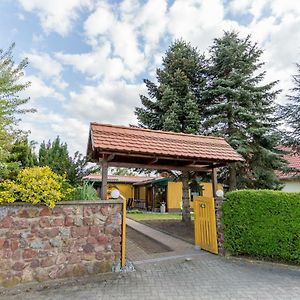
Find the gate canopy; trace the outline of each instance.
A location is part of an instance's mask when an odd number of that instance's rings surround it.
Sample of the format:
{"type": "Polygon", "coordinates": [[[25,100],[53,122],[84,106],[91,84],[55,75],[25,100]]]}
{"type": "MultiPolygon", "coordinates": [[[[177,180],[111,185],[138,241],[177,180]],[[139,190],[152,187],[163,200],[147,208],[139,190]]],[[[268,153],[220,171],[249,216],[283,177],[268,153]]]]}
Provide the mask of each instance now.
{"type": "Polygon", "coordinates": [[[94,122],[90,124],[90,128],[87,153],[93,161],[98,163],[104,161],[110,166],[137,168],[173,170],[179,170],[210,171],[214,168],[220,167],[232,162],[243,161],[242,157],[222,138],[188,134],[161,131],[105,124],[100,124],[94,122]]]}

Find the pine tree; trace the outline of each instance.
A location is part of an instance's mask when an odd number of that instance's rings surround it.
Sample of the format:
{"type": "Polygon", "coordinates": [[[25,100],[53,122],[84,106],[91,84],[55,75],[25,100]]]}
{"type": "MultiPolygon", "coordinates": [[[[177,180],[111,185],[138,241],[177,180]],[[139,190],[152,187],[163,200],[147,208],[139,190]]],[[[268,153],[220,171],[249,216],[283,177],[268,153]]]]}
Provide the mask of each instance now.
{"type": "Polygon", "coordinates": [[[27,137],[23,137],[15,141],[12,148],[11,152],[11,156],[10,160],[13,161],[19,162],[22,168],[29,167],[37,166],[38,164],[37,156],[34,151],[34,148],[36,144],[33,140],[29,142],[27,137]]]}
{"type": "Polygon", "coordinates": [[[261,69],[263,64],[260,60],[262,52],[257,45],[252,43],[249,36],[244,39],[240,38],[236,32],[225,32],[223,37],[214,40],[213,45],[210,49],[210,62],[208,86],[203,96],[204,105],[202,131],[206,134],[213,134],[225,137],[229,144],[241,154],[246,161],[242,164],[234,164],[229,167],[228,181],[230,189],[241,188],[279,188],[279,181],[273,170],[280,169],[283,163],[280,152],[276,149],[280,139],[280,133],[276,131],[278,121],[274,116],[276,108],[274,100],[280,91],[275,89],[277,81],[266,84],[261,84],[266,74],[261,69]]]}
{"type": "Polygon", "coordinates": [[[140,126],[152,129],[156,129],[169,131],[191,133],[197,133],[199,130],[199,116],[201,92],[205,84],[205,61],[204,56],[200,55],[196,49],[186,42],[181,40],[173,42],[167,51],[162,64],[162,69],[157,69],[157,77],[158,85],[148,80],[144,80],[148,91],[148,96],[140,95],[143,107],[139,107],[135,110],[140,126]]]}
{"type": "MultiPolygon", "coordinates": [[[[199,52],[189,44],[181,40],[173,42],[167,51],[162,64],[162,69],[157,69],[157,77],[158,85],[148,80],[144,80],[148,90],[148,97],[144,95],[140,96],[143,107],[136,108],[135,112],[137,116],[140,126],[152,129],[156,129],[168,131],[198,134],[200,122],[199,115],[201,108],[201,94],[205,84],[205,72],[206,62],[204,56],[199,54],[199,52]]],[[[188,184],[189,176],[188,172],[183,172],[182,176],[183,186],[183,201],[182,220],[185,222],[191,221],[188,188],[188,184]]]]}
{"type": "Polygon", "coordinates": [[[295,151],[297,151],[300,155],[300,64],[297,64],[298,74],[293,76],[294,86],[291,90],[292,94],[287,96],[288,101],[286,105],[281,105],[281,116],[288,126],[288,130],[286,130],[286,138],[284,142],[288,145],[293,147],[295,151]]]}

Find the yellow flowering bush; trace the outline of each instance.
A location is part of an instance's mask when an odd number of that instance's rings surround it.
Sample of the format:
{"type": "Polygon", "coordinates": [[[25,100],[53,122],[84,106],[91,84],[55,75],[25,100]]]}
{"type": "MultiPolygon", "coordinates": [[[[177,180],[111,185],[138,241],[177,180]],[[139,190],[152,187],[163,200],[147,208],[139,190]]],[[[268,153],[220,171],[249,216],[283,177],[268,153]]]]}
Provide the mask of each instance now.
{"type": "Polygon", "coordinates": [[[74,190],[67,184],[65,177],[59,175],[55,173],[47,166],[43,167],[24,168],[18,175],[15,181],[5,180],[0,185],[0,203],[11,203],[17,201],[29,202],[35,205],[38,204],[44,204],[52,208],[54,207],[56,202],[59,201],[68,199],[74,190]]]}

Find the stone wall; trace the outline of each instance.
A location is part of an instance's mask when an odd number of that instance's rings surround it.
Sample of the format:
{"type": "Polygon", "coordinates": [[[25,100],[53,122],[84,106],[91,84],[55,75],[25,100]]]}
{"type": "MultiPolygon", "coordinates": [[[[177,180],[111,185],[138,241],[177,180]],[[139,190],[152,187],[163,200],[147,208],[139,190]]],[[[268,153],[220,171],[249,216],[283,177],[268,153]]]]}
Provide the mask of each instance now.
{"type": "Polygon", "coordinates": [[[21,282],[40,281],[65,277],[79,276],[111,271],[112,265],[120,261],[121,249],[121,241],[122,201],[116,200],[109,200],[105,201],[74,201],[57,204],[53,210],[43,206],[33,206],[28,204],[0,205],[0,283],[4,286],[11,286],[21,282]]]}
{"type": "Polygon", "coordinates": [[[223,202],[226,200],[223,198],[217,198],[216,196],[215,201],[215,207],[216,219],[217,235],[218,253],[219,255],[223,256],[225,255],[224,244],[224,235],[222,225],[222,208],[223,202]]]}

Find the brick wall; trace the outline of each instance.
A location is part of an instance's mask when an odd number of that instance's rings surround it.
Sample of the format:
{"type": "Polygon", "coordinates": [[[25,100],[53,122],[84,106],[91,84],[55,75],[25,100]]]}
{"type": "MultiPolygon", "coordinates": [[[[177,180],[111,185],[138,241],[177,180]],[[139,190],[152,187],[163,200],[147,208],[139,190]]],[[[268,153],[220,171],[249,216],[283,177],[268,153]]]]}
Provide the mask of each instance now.
{"type": "Polygon", "coordinates": [[[225,255],[224,244],[224,235],[222,225],[222,207],[223,203],[225,200],[224,198],[220,198],[216,197],[215,200],[215,207],[216,219],[217,235],[218,253],[219,255],[223,256],[225,255]]]}
{"type": "Polygon", "coordinates": [[[105,201],[73,201],[59,204],[52,210],[44,206],[35,206],[24,204],[0,205],[0,285],[11,286],[21,282],[36,281],[42,281],[64,277],[79,276],[111,271],[112,265],[120,260],[121,248],[121,239],[122,201],[116,200],[109,200],[105,201]]]}

